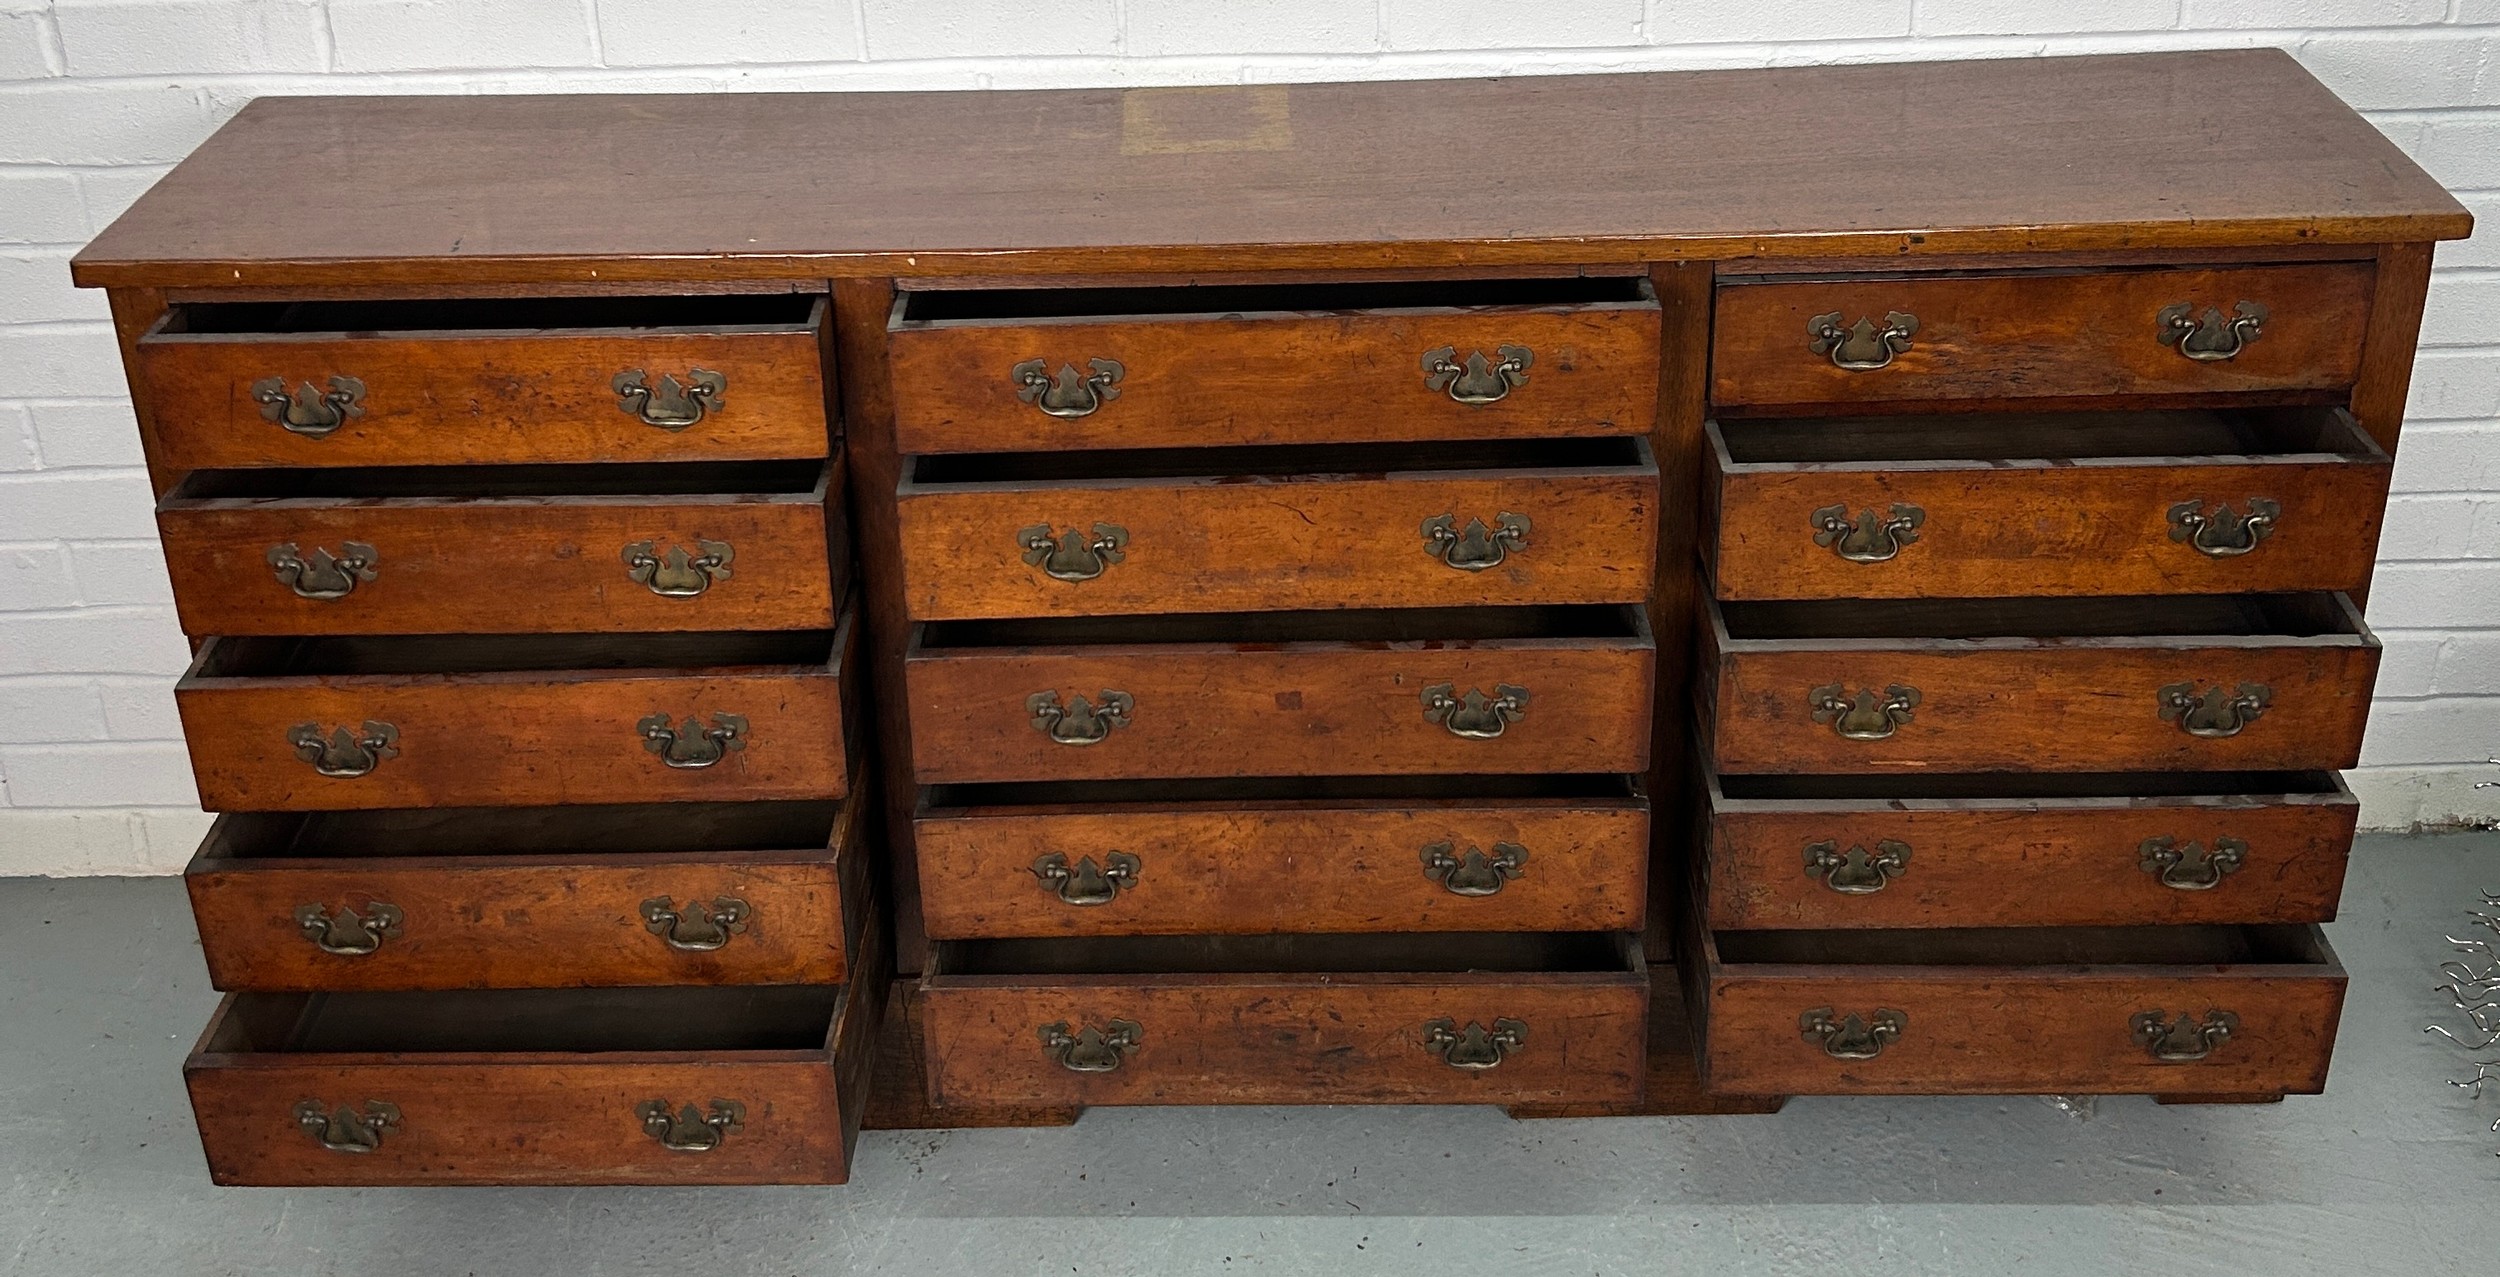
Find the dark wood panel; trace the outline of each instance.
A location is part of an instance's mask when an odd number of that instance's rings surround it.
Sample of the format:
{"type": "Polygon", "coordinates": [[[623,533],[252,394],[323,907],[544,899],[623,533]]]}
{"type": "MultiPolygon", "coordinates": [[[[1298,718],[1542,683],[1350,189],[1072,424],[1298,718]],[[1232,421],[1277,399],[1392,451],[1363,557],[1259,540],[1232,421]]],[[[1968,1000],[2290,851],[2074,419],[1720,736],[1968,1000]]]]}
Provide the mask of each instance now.
{"type": "Polygon", "coordinates": [[[2075,250],[2455,238],[2469,229],[2465,212],[2390,143],[2279,50],[2261,49],[2064,58],[1400,83],[994,92],[261,99],[236,117],[78,258],[81,283],[148,286],[440,280],[1066,273],[1700,258],[2075,250]],[[1451,177],[1451,138],[1506,139],[1502,164],[1451,177]],[[2203,131],[2183,146],[2180,125],[2218,106],[2267,127],[2203,131]],[[306,156],[320,156],[324,181],[304,183],[306,156]],[[653,181],[651,156],[668,156],[667,181],[653,181]],[[1882,128],[1834,127],[1874,114],[1882,128]]]}

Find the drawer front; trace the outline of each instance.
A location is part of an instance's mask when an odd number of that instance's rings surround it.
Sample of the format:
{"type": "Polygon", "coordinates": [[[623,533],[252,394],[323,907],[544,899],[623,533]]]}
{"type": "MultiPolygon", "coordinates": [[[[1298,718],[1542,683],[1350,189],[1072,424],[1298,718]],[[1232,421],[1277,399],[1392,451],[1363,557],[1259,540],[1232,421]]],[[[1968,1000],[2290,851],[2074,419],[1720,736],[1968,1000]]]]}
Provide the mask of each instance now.
{"type": "Polygon", "coordinates": [[[1705,1086],[1719,1092],[1784,1095],[1938,1093],[2239,1095],[2322,1091],[2345,992],[2342,970],[2276,975],[2260,974],[2131,974],[2068,968],[2067,973],[1991,977],[1943,968],[1810,968],[1790,974],[1752,965],[1712,971],[1702,1064],[1705,1086]],[[1899,1014],[1899,1032],[1870,1059],[1837,1059],[1803,1031],[1803,1017],[1820,1008],[1846,1033],[1850,1015],[1867,1027],[1885,1010],[1899,1014]],[[2156,1012],[2166,1028],[2188,1015],[2192,1033],[2219,1011],[2236,1018],[2227,1039],[2205,1045],[2188,1036],[2166,1048],[2178,1055],[2205,1049],[2200,1059],[2159,1059],[2137,1033],[2138,1017],[2156,1012]]]}
{"type": "Polygon", "coordinates": [[[1428,650],[1325,644],[1237,650],[1197,647],[1065,649],[956,649],[910,657],[906,671],[915,770],[921,783],[1174,777],[1460,773],[1639,773],[1647,768],[1654,646],[1644,637],[1576,646],[1525,643],[1428,650]],[[1516,715],[1504,711],[1502,687],[1526,690],[1516,715]],[[1452,723],[1488,733],[1462,736],[1452,723]]]}
{"type": "Polygon", "coordinates": [[[1721,770],[1734,773],[1834,773],[1970,771],[2335,770],[2356,765],[2379,655],[2377,646],[2252,646],[2104,647],[2085,644],[1970,651],[1832,651],[1804,639],[1792,646],[1762,642],[1719,656],[1710,746],[1721,770]],[[2185,687],[2198,704],[2217,704],[2206,730],[2225,731],[2224,718],[2239,721],[2235,735],[2203,736],[2190,731],[2168,689],[2185,687]],[[2227,707],[2253,687],[2265,689],[2265,705],[2253,718],[2227,707]],[[1914,689],[1918,698],[1905,717],[1879,713],[1901,699],[1893,689],[1914,689]],[[1834,715],[1827,707],[1835,697],[1853,712],[1834,715]],[[1857,711],[1861,703],[1879,715],[1870,721],[1857,711]],[[1878,735],[1854,740],[1843,729],[1878,735]]]}
{"type": "Polygon", "coordinates": [[[1915,464],[1892,470],[1867,466],[1718,466],[1718,531],[1708,546],[1717,596],[1728,599],[1923,598],[2248,593],[2362,589],[2372,570],[2391,470],[2383,454],[2370,461],[2331,459],[2079,465],[2053,462],[1915,464]],[[2226,507],[2236,519],[2274,509],[2262,538],[2218,536],[2211,551],[2198,548],[2198,524],[2180,522],[2173,512],[2190,505],[2201,516],[2226,507]],[[1888,527],[1901,518],[1918,521],[1905,537],[1888,527]]]}
{"type": "Polygon", "coordinates": [[[443,806],[838,798],[848,793],[843,667],[849,653],[832,666],[704,670],[259,678],[184,678],[176,694],[203,806],[218,811],[312,810],[443,806]],[[643,725],[665,713],[679,739],[671,747],[690,762],[711,755],[708,765],[669,765],[643,725]],[[709,737],[734,726],[723,714],[745,720],[736,749],[709,737]],[[308,723],[328,749],[297,746],[308,723]]]}
{"type": "Polygon", "coordinates": [[[906,594],[915,620],[1069,615],[1579,603],[1636,603],[1648,598],[1654,577],[1658,479],[1646,456],[1636,468],[1481,475],[1306,476],[1284,481],[1212,479],[1126,484],[983,485],[976,491],[906,487],[899,505],[906,594]],[[1116,559],[1094,550],[1105,528],[1117,530],[1116,559]],[[1081,560],[1052,552],[1053,544],[1084,548],[1081,560]]]}
{"type": "MultiPolygon", "coordinates": [[[[820,338],[812,328],[786,332],[382,337],[193,336],[158,331],[140,339],[132,370],[165,466],[171,469],[278,466],[391,466],[825,457],[830,445],[820,338]],[[642,369],[645,383],[667,393],[663,377],[689,381],[697,368],[720,375],[722,388],[691,425],[648,425],[642,415],[653,397],[628,397],[612,388],[621,375],[642,369]],[[309,430],[291,429],[266,415],[282,409],[259,398],[271,379],[282,379],[309,430]],[[339,378],[359,385],[351,414],[324,402],[323,394],[344,395],[339,378]]],[[[652,414],[670,419],[665,404],[652,414]]]]}
{"type": "Polygon", "coordinates": [[[1658,398],[1659,311],[1655,300],[1576,307],[1488,307],[1449,310],[902,324],[889,337],[898,443],[904,453],[1011,451],[1045,446],[1086,449],[1648,433],[1658,398]],[[1026,396],[1020,368],[1035,360],[1076,388],[1106,360],[1119,366],[1116,393],[1080,417],[1054,416],[1026,396]],[[1480,352],[1494,380],[1476,395],[1492,402],[1459,402],[1452,394],[1469,388],[1425,369],[1425,356],[1443,350],[1460,369],[1480,352]],[[1504,346],[1530,353],[1523,377],[1504,388],[1498,373],[1504,346]]]}
{"type": "Polygon", "coordinates": [[[867,849],[857,846],[860,802],[847,803],[829,847],[812,851],[573,855],[361,856],[314,846],[285,859],[234,859],[214,854],[225,831],[213,829],[185,879],[213,986],[228,991],[286,991],[841,983],[847,978],[869,899],[867,849]]]}
{"type": "Polygon", "coordinates": [[[1114,806],[1097,810],[988,808],[927,811],[914,823],[924,920],[932,938],[1099,935],[1461,931],[1633,931],[1642,926],[1649,824],[1646,800],[1620,799],[1585,805],[1441,805],[1193,807],[1114,806]]]}
{"type": "Polygon", "coordinates": [[[213,1180],[220,1185],[308,1186],[566,1184],[570,1185],[837,1184],[847,1180],[850,1148],[860,1123],[886,986],[881,980],[856,984],[845,993],[825,1047],[810,1051],[664,1052],[638,1055],[545,1053],[379,1054],[194,1053],[184,1067],[186,1083],[213,1180]],[[660,1136],[693,1132],[693,1122],[654,1135],[643,1110],[654,1101],[706,1117],[724,1099],[744,1107],[740,1126],[700,1152],[668,1146],[660,1136]],[[300,1114],[307,1107],[364,1120],[379,1103],[396,1111],[374,1146],[355,1153],[324,1145],[357,1143],[355,1121],[313,1129],[300,1114]]]}
{"type": "Polygon", "coordinates": [[[844,518],[820,493],[812,497],[681,497],[615,500],[292,502],[225,500],[168,502],[158,517],[182,626],[191,634],[363,634],[589,632],[829,628],[851,571],[844,518]],[[356,553],[350,546],[364,547],[361,573],[334,566],[356,553]]]}
{"type": "Polygon", "coordinates": [[[1218,976],[1151,976],[1013,984],[933,975],[924,979],[925,1042],[932,1098],[940,1106],[1033,1105],[1405,1103],[1492,1104],[1636,1099],[1643,1083],[1646,976],[1453,976],[1424,980],[1353,974],[1292,980],[1218,976]],[[1446,1058],[1465,1046],[1435,1050],[1434,1023],[1500,1057],[1491,1067],[1453,1067],[1446,1058]],[[1515,1048],[1486,1043],[1504,1021],[1517,1025],[1515,1048]]]}
{"type": "Polygon", "coordinates": [[[1713,794],[1709,830],[1706,919],[1715,930],[1893,927],[2032,927],[2321,922],[2336,915],[2358,806],[2340,787],[2338,794],[2193,798],[1898,801],[1732,800],[1713,794]]]}
{"type": "Polygon", "coordinates": [[[2339,389],[2354,382],[2372,293],[2373,268],[2363,262],[2286,266],[1913,278],[1876,277],[1722,284],[1715,300],[1712,398],[1717,404],[1788,405],[1951,399],[1997,399],[2339,389]],[[2196,330],[2185,356],[2167,319],[2180,306],[2196,330]],[[1847,338],[1836,347],[1816,336],[1829,315],[1847,338]],[[2249,330],[2245,305],[2262,309],[2262,321],[2249,330]],[[1844,368],[1840,361],[1880,366],[1844,368]]]}

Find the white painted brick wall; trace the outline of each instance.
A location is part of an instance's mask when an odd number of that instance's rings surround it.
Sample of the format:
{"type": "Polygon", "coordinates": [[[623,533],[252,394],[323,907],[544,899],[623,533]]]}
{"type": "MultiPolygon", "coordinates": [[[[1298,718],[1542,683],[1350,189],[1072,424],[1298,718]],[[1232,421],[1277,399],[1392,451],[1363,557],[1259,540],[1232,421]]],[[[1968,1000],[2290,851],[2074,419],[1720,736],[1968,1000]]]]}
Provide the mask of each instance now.
{"type": "Polygon", "coordinates": [[[174,871],[200,831],[169,687],[188,657],[175,623],[120,370],[100,296],[67,287],[65,258],[241,105],[260,93],[658,91],[1032,87],[1553,73],[2265,45],[2288,48],[2464,199],[2484,224],[2474,240],[2441,248],[2371,618],[2388,646],[2365,767],[2353,775],[2374,826],[2500,815],[2500,791],[2471,789],[2500,745],[2500,0],[1855,0],[1845,5],[1707,0],[675,0],[0,0],[0,743],[0,873],[174,871]]]}

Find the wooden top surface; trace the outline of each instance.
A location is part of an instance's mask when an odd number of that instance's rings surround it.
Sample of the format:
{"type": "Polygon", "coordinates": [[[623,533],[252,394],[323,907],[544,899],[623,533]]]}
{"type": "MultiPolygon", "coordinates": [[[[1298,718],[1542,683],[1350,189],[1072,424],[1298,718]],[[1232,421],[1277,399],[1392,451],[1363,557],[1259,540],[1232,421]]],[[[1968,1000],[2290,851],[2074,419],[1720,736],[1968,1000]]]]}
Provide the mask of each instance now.
{"type": "Polygon", "coordinates": [[[82,284],[145,286],[771,278],[1602,263],[1654,260],[2382,242],[2463,237],[2471,219],[2431,178],[2282,52],[2268,49],[1767,70],[1206,88],[922,93],[263,98],[248,106],[77,257],[82,284]]]}

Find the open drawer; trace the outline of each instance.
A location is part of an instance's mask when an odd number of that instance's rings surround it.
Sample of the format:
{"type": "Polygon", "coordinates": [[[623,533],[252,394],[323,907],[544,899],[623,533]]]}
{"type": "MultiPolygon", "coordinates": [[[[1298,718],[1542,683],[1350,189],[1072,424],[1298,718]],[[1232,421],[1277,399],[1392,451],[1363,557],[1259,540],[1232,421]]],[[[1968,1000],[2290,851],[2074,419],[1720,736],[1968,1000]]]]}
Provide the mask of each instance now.
{"type": "Polygon", "coordinates": [[[940,1106],[1144,1104],[1483,1103],[1630,1101],[1642,1092],[1648,977],[1635,941],[1625,934],[1161,937],[941,942],[920,983],[931,1097],[940,1106]]]}
{"type": "Polygon", "coordinates": [[[1103,449],[1648,433],[1657,405],[1660,307],[1645,276],[1140,287],[905,290],[898,295],[888,328],[898,447],[905,453],[1103,449]]]}
{"type": "Polygon", "coordinates": [[[1718,505],[1717,533],[1705,540],[1718,597],[1731,600],[2180,594],[2362,589],[2370,578],[2392,461],[2343,408],[2322,408],[1730,419],[1708,423],[1710,486],[1718,505]]]}
{"type": "Polygon", "coordinates": [[[2335,772],[2162,772],[2128,773],[1828,776],[1714,775],[1708,779],[1706,920],[1716,930],[1894,927],[2031,927],[2323,922],[2336,916],[2359,804],[2335,772]]]}
{"type": "Polygon", "coordinates": [[[1985,771],[2332,770],[2356,765],[2381,648],[2349,598],[2340,594],[2065,599],[1711,603],[1704,616],[1703,671],[1715,703],[1708,743],[1720,771],[1730,773],[1859,773],[1985,771]]]}
{"type": "Polygon", "coordinates": [[[934,786],[923,790],[914,836],[926,930],[939,939],[1032,936],[1459,931],[1639,931],[1643,922],[1651,805],[1633,777],[1566,775],[1101,782],[934,786]]]}
{"type": "Polygon", "coordinates": [[[136,343],[132,373],[162,468],[174,470],[271,466],[398,466],[825,457],[831,445],[822,336],[829,310],[824,298],[800,294],[178,303],[136,343]]]}
{"type": "Polygon", "coordinates": [[[848,703],[855,626],[848,612],[839,629],[789,632],[395,637],[212,638],[203,645],[175,692],[204,808],[244,811],[838,798],[848,792],[847,736],[858,716],[848,703]]]}
{"type": "Polygon", "coordinates": [[[667,988],[228,995],[183,1069],[212,1178],[224,1185],[693,1184],[842,1183],[847,1178],[890,978],[882,956],[848,985],[731,989],[667,988]]]}
{"type": "Polygon", "coordinates": [[[1645,439],[1612,439],[921,456],[901,484],[898,501],[907,605],[914,619],[1560,603],[1640,603],[1651,595],[1656,557],[1658,470],[1645,439]]]}
{"type": "Polygon", "coordinates": [[[870,903],[870,859],[859,828],[866,801],[853,800],[229,814],[220,817],[184,874],[213,987],[229,991],[286,991],[841,983],[849,977],[870,903]]]}
{"type": "Polygon", "coordinates": [[[183,628],[193,634],[377,634],[830,628],[852,571],[839,460],[716,464],[219,470],[193,472],[160,503],[157,516],[183,628]]]}
{"type": "Polygon", "coordinates": [[[921,623],[914,631],[905,666],[915,772],[922,783],[1249,776],[1510,773],[1639,773],[1647,768],[1655,645],[1640,610],[1625,605],[1239,614],[1167,617],[921,623]]]}
{"type": "Polygon", "coordinates": [[[1690,998],[1700,1024],[1703,1079],[1710,1090],[1744,1094],[1962,1093],[2130,1093],[2249,1096],[2322,1091],[2344,996],[2347,975],[2314,926],[2185,926],[2094,929],[1702,932],[1687,945],[1690,998]]]}

